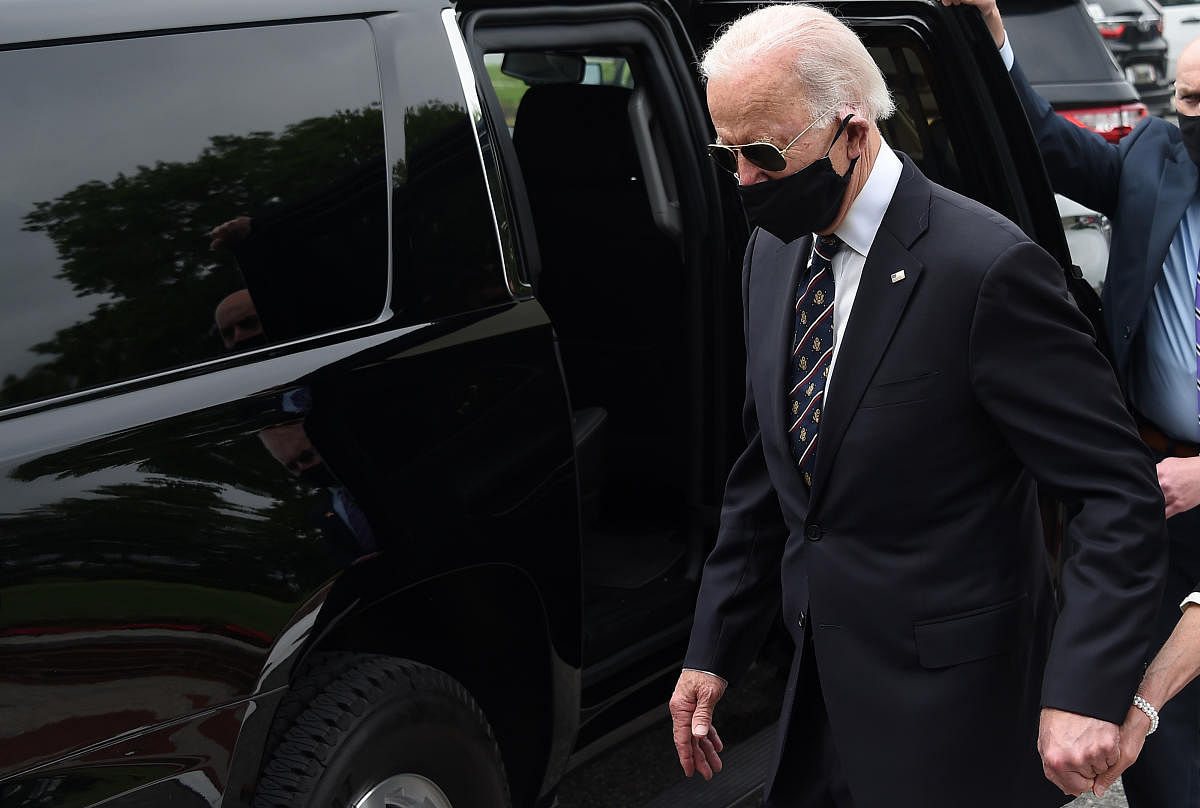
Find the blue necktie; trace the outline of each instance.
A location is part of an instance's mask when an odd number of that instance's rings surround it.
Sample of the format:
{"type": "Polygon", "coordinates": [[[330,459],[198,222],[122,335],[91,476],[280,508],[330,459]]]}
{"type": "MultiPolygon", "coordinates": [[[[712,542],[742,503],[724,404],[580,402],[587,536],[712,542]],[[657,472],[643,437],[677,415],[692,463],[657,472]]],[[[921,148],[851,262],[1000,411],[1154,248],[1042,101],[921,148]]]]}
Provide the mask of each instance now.
{"type": "Polygon", "coordinates": [[[834,281],[831,262],[842,243],[836,236],[817,236],[807,275],[797,287],[795,332],[793,340],[791,383],[788,396],[790,435],[792,452],[806,485],[811,487],[825,392],[834,345],[834,281]]]}

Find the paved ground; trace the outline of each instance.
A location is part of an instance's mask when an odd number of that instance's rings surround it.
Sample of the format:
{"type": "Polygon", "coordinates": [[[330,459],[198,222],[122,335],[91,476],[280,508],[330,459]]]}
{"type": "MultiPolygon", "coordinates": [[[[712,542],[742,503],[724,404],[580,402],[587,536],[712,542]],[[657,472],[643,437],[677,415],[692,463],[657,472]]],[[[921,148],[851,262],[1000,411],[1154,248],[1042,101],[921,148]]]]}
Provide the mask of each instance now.
{"type": "Polygon", "coordinates": [[[1127,808],[1128,804],[1119,780],[1101,799],[1093,796],[1078,799],[1070,804],[1070,808],[1127,808]]]}

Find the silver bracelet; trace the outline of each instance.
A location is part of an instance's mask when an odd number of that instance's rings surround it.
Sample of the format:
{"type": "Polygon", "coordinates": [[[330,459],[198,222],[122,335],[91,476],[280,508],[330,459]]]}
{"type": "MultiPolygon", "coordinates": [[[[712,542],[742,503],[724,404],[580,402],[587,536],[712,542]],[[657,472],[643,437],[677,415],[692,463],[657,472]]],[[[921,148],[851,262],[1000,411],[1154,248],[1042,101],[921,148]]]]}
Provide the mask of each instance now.
{"type": "Polygon", "coordinates": [[[1133,705],[1149,717],[1151,724],[1149,731],[1146,734],[1147,736],[1154,733],[1158,727],[1159,723],[1159,715],[1157,710],[1145,699],[1139,695],[1135,695],[1133,699],[1133,705]]]}

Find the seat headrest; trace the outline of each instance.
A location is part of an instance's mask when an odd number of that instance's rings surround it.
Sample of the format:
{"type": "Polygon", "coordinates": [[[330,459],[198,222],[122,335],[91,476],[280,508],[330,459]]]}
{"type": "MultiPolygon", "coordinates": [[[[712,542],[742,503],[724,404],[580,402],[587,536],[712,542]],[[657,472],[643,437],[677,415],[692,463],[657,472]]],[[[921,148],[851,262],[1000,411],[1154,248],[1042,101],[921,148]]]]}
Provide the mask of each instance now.
{"type": "Polygon", "coordinates": [[[632,177],[640,177],[642,173],[632,133],[628,108],[633,91],[623,86],[557,84],[530,87],[520,102],[514,124],[514,146],[528,182],[541,178],[588,182],[628,181],[632,177]]]}

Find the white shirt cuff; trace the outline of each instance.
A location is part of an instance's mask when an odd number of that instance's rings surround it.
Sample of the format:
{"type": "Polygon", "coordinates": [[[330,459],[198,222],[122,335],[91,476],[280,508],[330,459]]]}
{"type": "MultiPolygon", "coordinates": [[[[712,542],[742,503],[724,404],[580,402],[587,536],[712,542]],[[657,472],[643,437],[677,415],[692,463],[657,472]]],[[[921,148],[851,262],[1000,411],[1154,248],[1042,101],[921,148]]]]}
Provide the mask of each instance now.
{"type": "Polygon", "coordinates": [[[1193,604],[1200,605],[1200,591],[1194,592],[1187,596],[1180,604],[1180,610],[1183,611],[1188,605],[1193,604]]]}
{"type": "Polygon", "coordinates": [[[1006,31],[1005,32],[1005,39],[1003,44],[999,50],[1001,56],[1007,70],[1011,71],[1015,62],[1015,56],[1006,31]]]}

